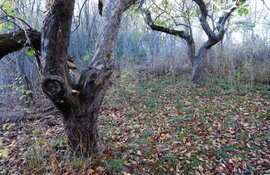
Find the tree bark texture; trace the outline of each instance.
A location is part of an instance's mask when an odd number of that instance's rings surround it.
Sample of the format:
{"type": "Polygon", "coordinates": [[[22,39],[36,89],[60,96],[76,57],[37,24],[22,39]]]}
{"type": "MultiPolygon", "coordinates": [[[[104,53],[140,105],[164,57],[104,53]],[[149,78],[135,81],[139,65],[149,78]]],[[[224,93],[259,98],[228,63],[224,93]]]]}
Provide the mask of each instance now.
{"type": "Polygon", "coordinates": [[[188,52],[188,56],[190,59],[192,67],[193,66],[195,61],[196,49],[195,43],[192,36],[189,38],[191,39],[185,40],[188,48],[187,54],[188,52]]]}
{"type": "Polygon", "coordinates": [[[109,80],[114,70],[114,53],[122,15],[126,9],[136,2],[133,0],[125,0],[105,1],[103,9],[101,26],[95,53],[94,58],[86,68],[82,71],[78,82],[72,82],[70,78],[66,63],[68,56],[67,51],[68,49],[71,23],[75,0],[56,0],[48,16],[46,17],[42,35],[42,43],[41,48],[42,57],[46,58],[44,70],[44,79],[42,85],[43,90],[63,114],[63,119],[66,132],[71,148],[77,153],[81,155],[90,156],[100,153],[103,149],[98,134],[98,113],[108,85],[109,80]]]}
{"type": "Polygon", "coordinates": [[[206,60],[207,54],[207,49],[205,47],[201,47],[199,51],[194,60],[194,63],[192,64],[191,81],[191,82],[195,84],[199,84],[201,83],[202,75],[204,68],[204,60],[206,60]]]}
{"type": "Polygon", "coordinates": [[[205,42],[200,48],[196,56],[195,57],[193,66],[192,64],[192,69],[190,81],[195,84],[200,84],[202,80],[203,75],[203,71],[205,67],[205,62],[207,58],[207,54],[209,49],[220,41],[222,38],[218,39],[211,39],[205,42]]]}
{"type": "Polygon", "coordinates": [[[41,36],[40,32],[37,31],[33,29],[28,29],[26,30],[20,30],[13,32],[12,32],[5,34],[0,35],[0,59],[6,55],[12,52],[17,51],[27,46],[30,46],[36,49],[36,50],[40,50],[41,36]]]}

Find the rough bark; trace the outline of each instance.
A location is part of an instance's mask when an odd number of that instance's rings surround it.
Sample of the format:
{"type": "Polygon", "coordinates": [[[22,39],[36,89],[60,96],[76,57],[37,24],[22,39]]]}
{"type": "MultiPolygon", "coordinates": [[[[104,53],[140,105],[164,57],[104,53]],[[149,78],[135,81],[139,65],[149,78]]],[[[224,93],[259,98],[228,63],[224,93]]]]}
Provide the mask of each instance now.
{"type": "MultiPolygon", "coordinates": [[[[190,59],[192,67],[193,66],[195,61],[196,49],[195,43],[193,39],[188,39],[190,40],[186,40],[187,45],[188,49],[187,54],[188,52],[188,56],[190,59]]],[[[192,36],[191,38],[193,38],[192,36]]]]}
{"type": "Polygon", "coordinates": [[[38,31],[27,30],[26,34],[22,31],[15,32],[7,34],[0,35],[0,41],[1,45],[0,50],[1,57],[7,54],[29,45],[33,46],[36,50],[41,50],[41,56],[46,60],[43,72],[44,76],[42,83],[42,88],[45,93],[62,113],[65,128],[71,148],[77,153],[81,155],[90,156],[94,155],[102,151],[102,147],[99,140],[98,129],[98,112],[105,94],[109,79],[114,70],[114,53],[122,15],[126,9],[136,2],[133,0],[102,1],[102,23],[95,54],[93,61],[82,71],[79,82],[72,82],[69,74],[67,62],[69,58],[68,53],[68,49],[70,34],[70,30],[75,0],[55,0],[48,13],[44,22],[44,26],[42,30],[42,36],[38,31]]]}
{"type": "Polygon", "coordinates": [[[191,78],[191,82],[195,84],[200,84],[201,82],[203,72],[204,68],[204,63],[203,63],[207,56],[207,51],[209,50],[204,47],[201,47],[199,51],[194,60],[194,64],[192,66],[191,78]]]}
{"type": "Polygon", "coordinates": [[[68,57],[67,52],[69,42],[70,28],[74,5],[74,0],[56,0],[53,5],[50,13],[46,18],[42,36],[42,48],[41,53],[46,59],[46,63],[44,69],[44,73],[45,77],[42,84],[43,90],[62,113],[65,128],[71,148],[77,153],[81,155],[90,156],[100,153],[103,149],[99,139],[98,130],[98,112],[105,94],[110,77],[114,70],[114,53],[118,33],[123,12],[135,2],[135,0],[125,0],[105,1],[102,17],[101,29],[98,37],[98,41],[95,54],[92,61],[82,72],[78,82],[71,82],[68,72],[67,67],[65,63],[68,57]]]}
{"type": "Polygon", "coordinates": [[[6,55],[12,52],[17,51],[27,46],[29,46],[33,47],[37,50],[40,50],[41,36],[40,32],[37,31],[33,29],[29,29],[25,30],[20,30],[13,32],[5,34],[0,35],[0,59],[6,55]]]}

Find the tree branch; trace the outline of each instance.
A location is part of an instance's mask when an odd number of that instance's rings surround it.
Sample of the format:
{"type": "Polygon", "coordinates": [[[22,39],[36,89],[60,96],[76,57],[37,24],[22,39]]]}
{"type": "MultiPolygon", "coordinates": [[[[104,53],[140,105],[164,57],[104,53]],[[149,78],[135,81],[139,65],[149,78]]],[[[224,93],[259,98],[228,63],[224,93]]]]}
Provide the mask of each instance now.
{"type": "Polygon", "coordinates": [[[101,25],[100,30],[101,32],[99,33],[97,46],[94,57],[90,63],[81,73],[78,85],[80,88],[84,87],[93,91],[96,89],[103,90],[99,87],[105,87],[104,85],[110,77],[113,72],[114,68],[114,51],[116,47],[116,43],[119,29],[122,15],[128,8],[136,2],[136,0],[118,0],[121,2],[113,1],[106,1],[103,7],[102,16],[103,16],[101,25]]]}
{"type": "Polygon", "coordinates": [[[199,19],[202,27],[203,29],[207,35],[209,39],[212,38],[214,39],[216,37],[214,32],[213,31],[210,27],[207,21],[208,12],[205,2],[202,0],[192,0],[199,6],[201,13],[201,15],[199,19]]]}
{"type": "Polygon", "coordinates": [[[156,25],[153,20],[151,16],[151,15],[150,11],[146,9],[142,9],[143,15],[144,15],[144,19],[147,24],[152,30],[159,31],[169,34],[180,37],[186,40],[190,38],[190,36],[183,30],[176,30],[168,28],[161,26],[156,25]]]}
{"type": "Polygon", "coordinates": [[[0,59],[6,55],[15,51],[17,51],[27,46],[31,46],[37,50],[40,50],[41,37],[41,33],[40,32],[33,29],[28,29],[26,30],[20,30],[13,32],[12,32],[5,34],[0,35],[0,46],[1,44],[0,51],[0,59]],[[27,37],[26,35],[27,33],[27,37]]]}
{"type": "Polygon", "coordinates": [[[84,7],[87,1],[88,0],[85,0],[80,10],[78,18],[79,20],[78,19],[78,24],[75,28],[74,30],[73,28],[73,31],[71,33],[75,32],[79,27],[81,23],[81,14],[84,7]]]}
{"type": "Polygon", "coordinates": [[[267,8],[268,11],[270,11],[269,5],[268,7],[267,4],[266,5],[265,0],[261,0],[266,8],[267,8]]]}
{"type": "MultiPolygon", "coordinates": [[[[32,27],[24,20],[18,17],[10,15],[4,10],[3,11],[2,7],[0,7],[1,10],[5,15],[3,18],[9,17],[15,20],[17,20],[21,22],[25,25],[30,29],[32,29],[32,27]]],[[[17,26],[17,23],[16,25],[14,21],[13,23],[17,26]]],[[[9,21],[11,20],[6,20],[9,21]]]]}
{"type": "Polygon", "coordinates": [[[216,35],[214,32],[210,27],[208,22],[207,21],[208,11],[205,2],[202,0],[193,0],[199,7],[201,12],[200,21],[202,27],[208,37],[207,48],[210,48],[222,39],[224,35],[225,31],[225,25],[227,21],[231,15],[237,8],[239,5],[239,0],[236,0],[235,5],[234,5],[221,17],[217,23],[217,28],[218,32],[216,35]]]}
{"type": "Polygon", "coordinates": [[[227,12],[221,17],[220,18],[218,22],[217,27],[218,32],[217,36],[220,37],[223,35],[224,35],[225,31],[225,24],[233,12],[237,9],[238,5],[237,4],[239,3],[237,3],[229,9],[228,12],[227,12]]]}

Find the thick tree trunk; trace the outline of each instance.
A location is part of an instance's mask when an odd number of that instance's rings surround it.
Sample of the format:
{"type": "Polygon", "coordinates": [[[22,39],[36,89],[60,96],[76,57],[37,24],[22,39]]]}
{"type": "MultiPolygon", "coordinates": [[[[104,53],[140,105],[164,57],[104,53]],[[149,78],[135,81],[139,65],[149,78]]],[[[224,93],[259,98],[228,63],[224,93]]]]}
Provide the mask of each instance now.
{"type": "Polygon", "coordinates": [[[75,109],[67,115],[64,118],[64,124],[67,136],[69,141],[69,145],[71,146],[72,150],[81,155],[89,156],[97,154],[102,152],[103,148],[101,143],[99,139],[98,128],[98,112],[99,108],[94,107],[90,103],[89,106],[81,106],[82,109],[83,107],[85,111],[83,114],[82,112],[75,109]]]}
{"type": "Polygon", "coordinates": [[[216,37],[212,39],[210,39],[203,44],[199,50],[197,55],[195,57],[194,64],[192,65],[192,69],[190,81],[195,84],[200,84],[202,80],[203,73],[205,66],[205,64],[204,64],[206,60],[208,51],[210,48],[216,44],[221,41],[222,37],[216,37]]]}
{"type": "Polygon", "coordinates": [[[92,61],[82,72],[78,82],[72,82],[70,78],[66,64],[62,64],[67,61],[68,54],[67,53],[69,42],[70,28],[74,5],[75,0],[55,0],[54,4],[45,21],[42,36],[42,46],[41,53],[46,59],[44,70],[44,79],[42,83],[42,89],[46,94],[63,114],[63,121],[70,145],[74,152],[81,155],[90,156],[100,153],[103,149],[99,139],[98,130],[98,113],[108,86],[109,80],[114,70],[114,54],[118,32],[120,27],[121,18],[124,11],[133,4],[135,3],[135,0],[124,0],[106,1],[102,15],[103,15],[96,51],[92,61]]]}
{"type": "MultiPolygon", "coordinates": [[[[70,30],[75,0],[70,0],[67,2],[63,0],[56,0],[45,21],[42,36],[42,48],[41,50],[42,56],[46,58],[46,61],[44,69],[44,79],[42,83],[42,88],[45,93],[54,103],[63,115],[63,120],[69,143],[74,152],[81,155],[90,156],[95,154],[101,151],[98,134],[97,118],[98,110],[102,100],[102,96],[97,104],[96,96],[103,87],[101,86],[95,86],[95,81],[92,81],[91,89],[85,88],[89,85],[86,82],[81,86],[74,84],[77,82],[72,82],[69,75],[66,63],[68,56],[67,52],[69,43],[70,30]]],[[[95,80],[97,74],[93,74],[92,79],[95,80]]]]}
{"type": "Polygon", "coordinates": [[[61,112],[62,112],[64,125],[70,146],[75,153],[79,155],[90,156],[100,153],[103,149],[102,145],[99,140],[98,129],[98,113],[103,99],[106,91],[107,83],[112,73],[112,70],[107,71],[110,73],[104,73],[100,71],[93,69],[90,74],[89,78],[90,82],[85,82],[85,86],[77,86],[76,91],[74,88],[70,93],[67,89],[65,82],[61,77],[57,76],[47,76],[43,81],[42,86],[43,90],[47,95],[54,103],[61,112]],[[97,81],[96,78],[101,75],[103,75],[101,81],[97,81]]]}
{"type": "Polygon", "coordinates": [[[204,61],[206,60],[207,54],[207,49],[204,47],[202,47],[199,51],[197,56],[195,57],[194,64],[192,66],[191,78],[191,82],[195,84],[199,84],[201,83],[204,67],[204,61]]]}
{"type": "Polygon", "coordinates": [[[85,84],[85,86],[79,86],[75,89],[68,93],[65,82],[61,77],[57,76],[47,76],[44,80],[42,84],[43,91],[44,91],[62,113],[65,130],[68,138],[69,144],[73,151],[79,155],[90,156],[100,153],[103,149],[102,145],[99,140],[98,129],[98,113],[104,96],[106,91],[107,83],[109,79],[112,72],[108,74],[103,80],[99,82],[95,81],[95,77],[104,73],[94,70],[92,76],[88,77],[94,81],[92,81],[85,84]]]}
{"type": "Polygon", "coordinates": [[[82,116],[70,116],[64,120],[64,124],[65,126],[66,132],[69,142],[69,144],[73,151],[77,153],[79,155],[90,156],[102,153],[103,149],[99,139],[98,130],[97,117],[97,113],[94,114],[93,114],[82,116]]]}
{"type": "Polygon", "coordinates": [[[186,41],[188,49],[187,50],[188,56],[190,59],[192,67],[193,66],[195,61],[195,56],[196,52],[195,43],[193,39],[192,38],[191,36],[190,39],[186,41]]]}

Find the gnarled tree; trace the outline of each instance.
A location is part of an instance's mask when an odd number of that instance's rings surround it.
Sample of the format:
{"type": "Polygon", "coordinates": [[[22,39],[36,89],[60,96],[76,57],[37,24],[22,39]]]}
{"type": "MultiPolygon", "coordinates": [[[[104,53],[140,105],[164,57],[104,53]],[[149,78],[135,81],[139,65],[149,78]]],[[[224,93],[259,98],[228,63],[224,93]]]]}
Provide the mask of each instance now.
{"type": "Polygon", "coordinates": [[[71,24],[75,0],[55,0],[51,10],[46,17],[42,33],[42,37],[41,52],[46,61],[44,69],[44,79],[42,83],[43,90],[62,113],[65,128],[71,148],[78,153],[89,156],[99,153],[102,149],[99,138],[98,131],[98,113],[105,94],[108,82],[114,70],[114,51],[116,46],[117,36],[119,29],[122,16],[125,10],[135,3],[135,0],[118,0],[110,1],[108,0],[103,2],[101,29],[98,37],[98,41],[94,57],[90,64],[82,71],[78,82],[73,82],[70,77],[66,63],[68,56],[68,50],[71,24]]]}
{"type": "Polygon", "coordinates": [[[197,84],[201,82],[204,65],[203,63],[207,56],[208,50],[223,39],[226,29],[225,25],[232,13],[236,10],[239,5],[239,0],[235,1],[230,7],[229,9],[223,10],[223,15],[219,17],[217,21],[214,20],[215,7],[209,7],[211,3],[207,3],[203,0],[177,1],[170,2],[169,0],[161,1],[160,5],[156,2],[152,0],[153,4],[151,6],[155,7],[153,11],[155,11],[156,18],[153,20],[151,12],[149,9],[143,8],[142,9],[145,21],[149,27],[153,30],[159,31],[182,38],[185,42],[187,44],[188,50],[187,52],[192,64],[191,82],[197,84]],[[192,21],[195,16],[199,18],[200,25],[203,30],[207,36],[207,39],[202,45],[196,54],[196,50],[192,26],[194,25],[192,21]],[[169,20],[172,21],[172,25],[167,24],[169,20]],[[179,5],[179,8],[173,7],[179,5]],[[195,9],[197,4],[198,10],[195,9]],[[161,13],[156,13],[158,11],[161,13]],[[165,22],[161,22],[164,20],[165,22]]]}
{"type": "Polygon", "coordinates": [[[103,149],[99,139],[98,130],[98,113],[105,94],[108,82],[114,70],[114,59],[117,37],[123,13],[132,5],[134,4],[136,0],[102,0],[102,6],[98,9],[102,11],[101,25],[94,57],[81,73],[78,81],[72,80],[69,73],[68,66],[66,63],[69,58],[68,53],[69,42],[71,33],[71,26],[75,0],[54,0],[47,13],[41,33],[31,29],[23,31],[13,32],[8,34],[0,35],[1,51],[1,57],[13,51],[17,51],[27,45],[31,45],[41,52],[41,57],[45,59],[45,63],[43,71],[43,75],[42,88],[45,93],[61,112],[63,116],[63,121],[70,146],[75,152],[81,155],[90,156],[100,153],[103,149]]]}

